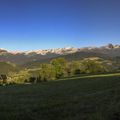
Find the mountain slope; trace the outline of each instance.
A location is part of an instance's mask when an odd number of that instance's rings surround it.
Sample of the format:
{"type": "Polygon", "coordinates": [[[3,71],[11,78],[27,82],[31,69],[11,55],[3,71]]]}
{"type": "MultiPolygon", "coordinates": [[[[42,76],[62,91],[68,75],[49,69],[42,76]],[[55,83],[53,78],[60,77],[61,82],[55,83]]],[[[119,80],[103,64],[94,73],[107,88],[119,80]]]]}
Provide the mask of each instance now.
{"type": "Polygon", "coordinates": [[[85,58],[89,58],[96,57],[101,58],[105,60],[109,60],[112,58],[107,55],[101,53],[89,52],[81,52],[83,51],[74,53],[71,54],[63,55],[52,58],[43,59],[39,60],[26,63],[21,66],[23,66],[29,68],[34,68],[38,67],[41,63],[48,63],[53,59],[61,57],[64,58],[69,61],[78,60],[84,59],[85,58]]]}
{"type": "Polygon", "coordinates": [[[0,68],[0,74],[8,74],[9,72],[13,72],[18,70],[17,66],[15,64],[8,62],[0,62],[0,66],[1,70],[0,68]]]}
{"type": "Polygon", "coordinates": [[[43,62],[48,61],[53,58],[59,57],[61,57],[59,56],[64,57],[69,60],[73,60],[76,59],[74,60],[80,59],[86,57],[101,57],[107,59],[105,58],[109,58],[120,57],[120,45],[116,45],[108,44],[107,46],[97,47],[92,47],[76,48],[71,47],[63,48],[54,49],[42,50],[29,51],[23,52],[11,52],[6,50],[0,49],[0,61],[8,61],[18,64],[23,64],[33,62],[38,62],[36,61],[43,62]]]}
{"type": "Polygon", "coordinates": [[[5,86],[7,87],[0,86],[0,116],[1,120],[119,120],[120,115],[119,110],[120,112],[120,76],[119,72],[114,74],[93,75],[87,76],[83,76],[70,78],[66,78],[66,80],[54,81],[45,83],[28,85],[19,85],[5,86]]]}

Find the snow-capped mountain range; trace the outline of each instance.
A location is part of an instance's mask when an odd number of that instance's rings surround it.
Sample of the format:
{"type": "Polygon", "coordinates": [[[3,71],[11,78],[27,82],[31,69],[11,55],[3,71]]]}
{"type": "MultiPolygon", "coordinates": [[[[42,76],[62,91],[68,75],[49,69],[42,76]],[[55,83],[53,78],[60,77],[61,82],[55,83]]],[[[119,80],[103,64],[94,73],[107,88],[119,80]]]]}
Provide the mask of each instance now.
{"type": "MultiPolygon", "coordinates": [[[[117,45],[109,44],[104,46],[98,47],[87,47],[79,48],[69,47],[53,49],[43,50],[35,50],[22,52],[18,51],[9,51],[4,49],[0,49],[0,61],[8,61],[18,63],[22,63],[32,61],[37,61],[47,59],[53,58],[61,56],[65,56],[69,55],[69,56],[74,54],[79,53],[79,57],[82,53],[82,55],[87,53],[88,56],[88,54],[90,55],[94,53],[97,55],[99,55],[99,54],[104,56],[115,57],[120,57],[120,45],[117,45]]],[[[78,57],[77,54],[76,57],[78,57]]]]}
{"type": "Polygon", "coordinates": [[[1,48],[0,51],[0,55],[7,53],[15,55],[18,54],[22,54],[27,55],[36,54],[45,55],[50,53],[55,54],[60,54],[61,55],[73,53],[81,51],[90,51],[99,50],[103,50],[101,51],[102,53],[105,49],[105,51],[108,50],[106,51],[111,50],[115,50],[120,49],[120,45],[119,45],[107,44],[109,45],[98,47],[88,47],[78,48],[70,47],[60,48],[54,49],[40,50],[33,50],[21,52],[22,51],[9,51],[1,48]]]}
{"type": "Polygon", "coordinates": [[[29,55],[34,54],[38,54],[45,55],[51,53],[56,54],[60,54],[60,55],[64,54],[77,52],[79,49],[78,48],[70,47],[67,47],[63,48],[52,49],[42,50],[33,50],[21,52],[22,51],[9,51],[4,49],[0,49],[0,54],[4,54],[7,53],[16,55],[17,54],[23,54],[27,55],[31,54],[29,55]]]}

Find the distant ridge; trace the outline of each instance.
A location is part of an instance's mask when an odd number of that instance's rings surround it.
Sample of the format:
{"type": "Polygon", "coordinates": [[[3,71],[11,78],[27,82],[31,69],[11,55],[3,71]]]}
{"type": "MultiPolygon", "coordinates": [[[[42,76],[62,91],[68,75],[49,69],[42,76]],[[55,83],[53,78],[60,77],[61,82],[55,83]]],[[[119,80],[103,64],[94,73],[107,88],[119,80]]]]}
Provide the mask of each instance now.
{"type": "Polygon", "coordinates": [[[68,57],[71,57],[74,59],[83,57],[92,56],[99,57],[97,56],[104,57],[120,57],[120,45],[114,45],[110,43],[110,44],[104,46],[98,47],[87,47],[79,48],[69,47],[53,49],[41,50],[35,50],[22,52],[16,51],[9,51],[4,49],[0,49],[0,61],[8,61],[18,64],[23,64],[28,62],[37,61],[43,61],[49,59],[51,59],[57,57],[63,56],[69,59],[68,57]],[[71,56],[75,56],[73,57],[71,56]]]}

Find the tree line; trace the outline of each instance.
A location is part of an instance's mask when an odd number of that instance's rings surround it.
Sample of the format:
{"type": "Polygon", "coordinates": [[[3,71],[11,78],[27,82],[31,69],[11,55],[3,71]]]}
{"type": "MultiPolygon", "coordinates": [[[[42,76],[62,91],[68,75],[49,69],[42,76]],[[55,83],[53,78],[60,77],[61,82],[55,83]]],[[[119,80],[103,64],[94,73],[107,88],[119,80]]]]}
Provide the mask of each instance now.
{"type": "Polygon", "coordinates": [[[112,71],[112,69],[111,65],[104,61],[100,59],[94,59],[84,58],[83,60],[75,61],[68,62],[65,58],[57,58],[52,60],[51,59],[50,63],[45,64],[41,64],[35,69],[25,69],[18,72],[9,72],[8,76],[4,75],[1,75],[1,79],[3,82],[4,83],[36,83],[49,81],[54,80],[60,79],[65,77],[69,77],[82,74],[100,73],[103,73],[112,71]]]}

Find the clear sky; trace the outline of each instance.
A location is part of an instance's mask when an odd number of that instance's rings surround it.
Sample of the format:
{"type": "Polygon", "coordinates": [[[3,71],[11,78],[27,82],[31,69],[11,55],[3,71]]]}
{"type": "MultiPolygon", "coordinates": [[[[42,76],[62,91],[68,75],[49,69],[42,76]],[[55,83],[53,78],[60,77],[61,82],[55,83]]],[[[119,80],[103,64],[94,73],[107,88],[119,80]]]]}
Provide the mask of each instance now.
{"type": "Polygon", "coordinates": [[[120,0],[0,0],[0,48],[3,48],[11,50],[28,50],[41,49],[56,48],[70,46],[76,47],[91,46],[98,46],[110,43],[116,44],[120,44],[120,0]]]}

